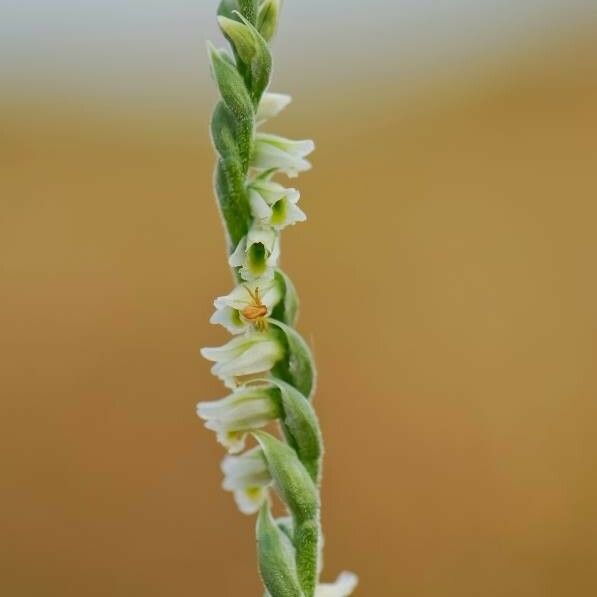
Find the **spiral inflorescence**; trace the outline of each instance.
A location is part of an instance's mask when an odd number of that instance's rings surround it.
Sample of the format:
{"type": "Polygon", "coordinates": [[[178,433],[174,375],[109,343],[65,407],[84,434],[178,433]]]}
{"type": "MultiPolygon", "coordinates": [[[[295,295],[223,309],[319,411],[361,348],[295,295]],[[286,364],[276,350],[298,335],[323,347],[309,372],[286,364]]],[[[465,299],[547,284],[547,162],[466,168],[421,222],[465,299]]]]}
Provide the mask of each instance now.
{"type": "Polygon", "coordinates": [[[266,92],[271,79],[272,59],[268,43],[276,30],[280,0],[222,0],[218,13],[219,26],[230,44],[233,54],[208,46],[213,75],[221,96],[212,116],[211,135],[218,158],[213,182],[229,245],[229,262],[238,285],[228,294],[217,298],[211,322],[225,327],[234,336],[225,346],[202,349],[203,356],[214,363],[212,371],[231,391],[227,398],[198,404],[198,413],[229,453],[222,463],[225,489],[233,493],[240,510],[247,514],[257,513],[257,536],[259,567],[264,586],[271,597],[348,596],[356,583],[355,576],[344,572],[335,584],[319,584],[322,540],[319,493],[321,479],[322,437],[312,402],[315,385],[315,370],[310,349],[295,329],[298,303],[295,287],[279,266],[281,230],[307,218],[297,204],[300,193],[274,179],[280,175],[294,177],[311,167],[306,157],[314,148],[312,140],[297,141],[258,131],[259,125],[278,114],[291,100],[287,95],[266,92]],[[270,495],[273,488],[287,508],[287,516],[274,517],[270,495]],[[279,438],[263,429],[275,422],[281,431],[279,438]],[[255,446],[246,449],[248,438],[255,446]]]}

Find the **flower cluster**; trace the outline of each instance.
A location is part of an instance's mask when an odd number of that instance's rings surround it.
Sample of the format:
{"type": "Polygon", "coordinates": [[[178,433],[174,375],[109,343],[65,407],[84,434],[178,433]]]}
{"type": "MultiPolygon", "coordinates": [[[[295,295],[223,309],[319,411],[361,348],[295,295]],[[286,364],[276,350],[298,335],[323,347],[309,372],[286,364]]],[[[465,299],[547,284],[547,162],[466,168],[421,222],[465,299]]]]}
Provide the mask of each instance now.
{"type": "MultiPolygon", "coordinates": [[[[285,345],[279,333],[269,329],[268,319],[283,296],[282,280],[274,275],[278,265],[280,230],[306,219],[304,212],[296,205],[301,194],[295,188],[287,188],[271,179],[278,173],[294,176],[310,168],[310,164],[305,158],[314,148],[313,141],[293,141],[273,134],[256,133],[255,148],[251,164],[251,176],[247,183],[252,223],[247,235],[241,239],[229,259],[230,266],[236,270],[242,281],[227,295],[216,298],[214,302],[215,311],[209,322],[221,325],[236,337],[220,347],[202,349],[201,354],[214,363],[212,373],[234,392],[220,401],[199,403],[197,410],[199,416],[206,421],[206,427],[215,431],[218,439],[232,454],[244,449],[246,433],[255,430],[278,418],[279,414],[274,401],[266,388],[244,387],[241,381],[248,376],[265,375],[285,356],[285,345]]],[[[249,514],[256,513],[268,494],[265,488],[268,484],[255,484],[255,474],[246,473],[254,470],[258,459],[252,450],[239,457],[227,457],[222,464],[225,475],[224,488],[233,492],[240,511],[249,514]]],[[[256,117],[259,124],[280,113],[291,101],[290,95],[265,93],[259,105],[256,117]]]]}
{"type": "Polygon", "coordinates": [[[223,488],[232,493],[239,510],[246,515],[258,513],[257,528],[260,572],[269,597],[345,597],[353,591],[357,578],[349,573],[342,573],[335,584],[320,584],[322,536],[319,513],[319,486],[321,478],[322,438],[312,401],[315,382],[314,364],[308,346],[294,328],[298,302],[291,280],[279,268],[281,231],[307,218],[298,204],[300,192],[275,180],[280,174],[292,179],[311,167],[307,158],[314,148],[312,140],[292,140],[255,129],[278,114],[292,101],[288,95],[267,92],[271,73],[271,55],[267,44],[276,29],[280,0],[222,0],[219,10],[218,23],[233,49],[233,56],[210,46],[212,70],[222,98],[215,110],[211,126],[212,138],[218,157],[214,186],[230,243],[229,264],[238,283],[228,294],[216,298],[210,322],[224,327],[233,337],[223,346],[201,349],[202,356],[213,363],[211,371],[231,391],[225,398],[197,404],[197,414],[229,453],[222,462],[223,488]],[[269,494],[274,488],[288,509],[289,518],[273,518],[269,494]],[[285,441],[263,430],[276,422],[285,441]],[[245,449],[252,438],[257,445],[245,449]]]}

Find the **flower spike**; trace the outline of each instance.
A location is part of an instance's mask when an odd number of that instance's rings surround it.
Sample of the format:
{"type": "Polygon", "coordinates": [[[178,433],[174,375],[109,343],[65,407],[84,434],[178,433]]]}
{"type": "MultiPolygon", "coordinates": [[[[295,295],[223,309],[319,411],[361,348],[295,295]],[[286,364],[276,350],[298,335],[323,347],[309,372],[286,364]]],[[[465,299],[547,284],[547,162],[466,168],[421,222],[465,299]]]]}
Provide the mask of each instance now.
{"type": "Polygon", "coordinates": [[[279,182],[280,174],[292,178],[312,167],[307,158],[315,148],[312,140],[295,140],[257,130],[262,124],[279,115],[291,102],[290,96],[269,91],[272,59],[268,44],[277,29],[281,0],[221,0],[217,21],[231,48],[231,53],[208,46],[212,72],[221,96],[212,116],[211,135],[217,158],[214,186],[228,241],[228,260],[237,284],[228,294],[216,298],[210,322],[221,326],[233,336],[222,346],[203,348],[200,354],[213,364],[210,371],[232,391],[222,399],[198,403],[197,414],[229,454],[222,460],[223,489],[232,493],[241,513],[257,515],[256,527],[259,569],[267,597],[348,597],[358,583],[355,574],[342,573],[334,584],[321,583],[323,537],[320,519],[320,490],[323,448],[322,435],[312,401],[317,376],[310,348],[295,328],[299,300],[292,281],[279,267],[281,235],[286,228],[307,219],[299,204],[300,192],[279,182]],[[274,490],[286,508],[286,516],[274,518],[270,496],[274,490]]]}

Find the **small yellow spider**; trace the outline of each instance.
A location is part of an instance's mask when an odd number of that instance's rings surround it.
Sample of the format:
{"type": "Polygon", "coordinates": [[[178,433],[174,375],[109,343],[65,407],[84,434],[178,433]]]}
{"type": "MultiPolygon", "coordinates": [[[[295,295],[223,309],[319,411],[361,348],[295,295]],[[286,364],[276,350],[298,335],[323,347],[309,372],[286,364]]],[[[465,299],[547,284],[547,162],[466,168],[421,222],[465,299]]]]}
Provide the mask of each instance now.
{"type": "Polygon", "coordinates": [[[245,287],[251,299],[252,303],[243,308],[241,312],[244,318],[252,322],[259,331],[263,331],[267,329],[267,319],[268,311],[267,306],[262,303],[260,295],[259,288],[255,288],[253,293],[246,285],[245,287]]]}

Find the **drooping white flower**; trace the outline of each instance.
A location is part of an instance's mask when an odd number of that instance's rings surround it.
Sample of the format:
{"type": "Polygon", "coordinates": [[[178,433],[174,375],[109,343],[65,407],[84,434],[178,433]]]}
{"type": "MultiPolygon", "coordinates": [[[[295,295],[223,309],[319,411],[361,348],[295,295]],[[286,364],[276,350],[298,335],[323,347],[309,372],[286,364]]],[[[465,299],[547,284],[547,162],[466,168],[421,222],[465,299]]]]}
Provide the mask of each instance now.
{"type": "Polygon", "coordinates": [[[275,278],[269,281],[262,280],[244,283],[234,288],[232,292],[227,295],[216,298],[214,302],[216,310],[210,319],[210,323],[223,325],[231,334],[238,334],[247,330],[253,325],[259,328],[265,327],[261,323],[270,315],[274,307],[278,304],[282,297],[282,288],[275,278]]]}
{"type": "Polygon", "coordinates": [[[267,92],[263,95],[257,110],[256,117],[257,125],[261,124],[265,121],[278,115],[292,100],[291,96],[284,94],[267,92]]]}
{"type": "Polygon", "coordinates": [[[235,390],[231,395],[219,400],[208,402],[200,402],[197,406],[197,413],[199,417],[205,420],[205,427],[216,432],[217,440],[232,453],[239,453],[244,449],[247,432],[258,429],[279,418],[280,414],[279,405],[266,386],[250,386],[235,390]]]}
{"type": "Polygon", "coordinates": [[[274,269],[277,265],[280,251],[278,234],[272,229],[257,224],[252,226],[247,235],[240,241],[235,250],[229,257],[229,266],[234,267],[240,267],[240,274],[243,279],[250,281],[258,279],[269,280],[273,279],[274,269]]]}
{"type": "Polygon", "coordinates": [[[281,184],[265,179],[258,178],[249,185],[249,195],[250,205],[253,217],[264,225],[268,225],[277,230],[281,230],[287,226],[307,220],[305,213],[296,205],[300,197],[299,191],[293,188],[285,188],[281,184]]]}
{"type": "Polygon", "coordinates": [[[215,363],[211,370],[213,374],[222,380],[226,386],[233,389],[237,386],[235,378],[269,371],[274,365],[284,357],[285,350],[278,339],[271,330],[262,332],[249,332],[244,335],[234,337],[222,347],[204,348],[200,351],[203,357],[215,363]]]}
{"type": "Polygon", "coordinates": [[[331,584],[326,583],[318,585],[315,592],[315,597],[346,597],[352,593],[358,584],[358,577],[354,574],[350,572],[342,572],[338,577],[335,583],[331,584]]]}
{"type": "Polygon", "coordinates": [[[256,447],[239,456],[226,456],[222,462],[221,468],[224,475],[223,486],[225,490],[233,492],[235,500],[241,512],[245,514],[253,514],[257,512],[268,496],[268,486],[273,482],[266,464],[266,460],[260,447],[256,447]]]}
{"type": "Polygon", "coordinates": [[[283,172],[290,177],[296,177],[298,173],[310,169],[311,164],[304,158],[314,150],[314,144],[312,140],[290,140],[280,136],[264,133],[258,133],[256,136],[255,147],[252,164],[254,168],[265,170],[275,169],[283,172]]]}

